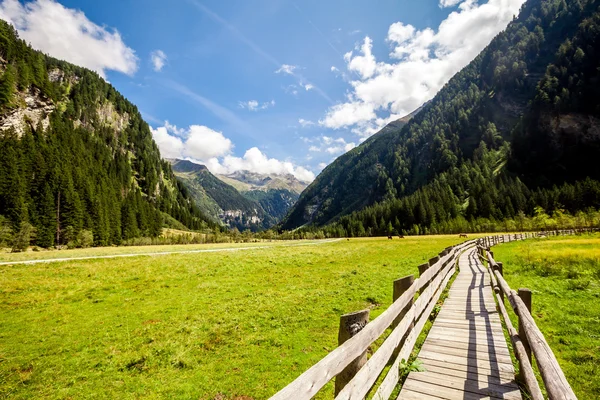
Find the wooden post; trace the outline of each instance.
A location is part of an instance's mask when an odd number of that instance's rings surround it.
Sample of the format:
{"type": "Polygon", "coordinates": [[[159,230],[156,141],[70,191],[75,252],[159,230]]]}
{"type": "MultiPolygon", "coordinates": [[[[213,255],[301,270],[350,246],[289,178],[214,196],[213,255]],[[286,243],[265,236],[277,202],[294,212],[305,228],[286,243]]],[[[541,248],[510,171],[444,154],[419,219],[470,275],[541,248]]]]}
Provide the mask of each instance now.
{"type": "MultiPolygon", "coordinates": [[[[341,345],[362,330],[369,321],[370,309],[360,311],[343,315],[340,317],[340,321],[338,339],[338,345],[341,345]]],[[[338,394],[363,366],[367,361],[367,353],[366,351],[354,360],[340,373],[335,377],[335,394],[337,397],[338,394]]]]}
{"type": "MultiPolygon", "coordinates": [[[[418,266],[419,274],[419,276],[422,276],[429,267],[430,266],[429,263],[425,263],[418,266]]],[[[422,288],[420,292],[421,293],[427,288],[428,284],[427,282],[422,288]]]]}
{"type": "MultiPolygon", "coordinates": [[[[496,266],[494,266],[494,269],[498,270],[498,271],[502,277],[503,275],[503,263],[501,262],[497,262],[496,266]]],[[[503,291],[500,291],[500,295],[502,300],[502,302],[504,302],[504,298],[505,294],[504,295],[503,291]]],[[[493,255],[492,256],[493,258],[493,255]]]]}
{"type": "MultiPolygon", "coordinates": [[[[399,298],[411,287],[415,280],[414,275],[409,275],[393,282],[393,303],[399,298]]],[[[400,322],[414,303],[414,296],[407,305],[399,314],[398,318],[393,322],[392,327],[395,328],[400,322]]],[[[409,331],[414,327],[414,323],[410,325],[409,331]]]]}
{"type": "MultiPolygon", "coordinates": [[[[522,320],[521,316],[519,316],[518,334],[523,344],[527,354],[528,359],[530,363],[532,362],[531,349],[525,330],[522,320]]],[[[530,289],[524,288],[519,288],[517,293],[526,306],[529,313],[531,315],[532,305],[532,293],[530,289]]]]}

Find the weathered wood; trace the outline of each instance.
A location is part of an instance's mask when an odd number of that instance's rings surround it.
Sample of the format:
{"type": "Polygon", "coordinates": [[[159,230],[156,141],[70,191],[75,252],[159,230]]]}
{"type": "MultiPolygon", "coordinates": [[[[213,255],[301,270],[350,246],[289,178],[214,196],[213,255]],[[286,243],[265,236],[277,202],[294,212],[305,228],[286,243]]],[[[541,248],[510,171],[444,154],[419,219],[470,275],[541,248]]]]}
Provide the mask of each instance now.
{"type": "MultiPolygon", "coordinates": [[[[531,349],[525,334],[524,329],[526,329],[519,318],[518,330],[518,334],[521,339],[523,345],[525,349],[529,363],[533,362],[532,361],[531,353],[531,349]]],[[[524,288],[520,288],[518,291],[518,295],[521,299],[525,305],[529,313],[531,314],[532,306],[532,294],[530,289],[524,288]]]]}
{"type": "Polygon", "coordinates": [[[576,399],[576,397],[545,338],[535,323],[525,304],[520,298],[515,291],[511,290],[510,288],[498,271],[494,271],[497,280],[502,290],[507,296],[511,305],[519,317],[519,321],[523,324],[523,329],[533,354],[535,355],[537,364],[545,386],[549,396],[554,400],[559,400],[576,399]]]}
{"type": "Polygon", "coordinates": [[[366,363],[362,365],[360,370],[355,372],[355,376],[351,380],[344,382],[345,386],[338,391],[338,380],[341,374],[336,377],[336,400],[349,399],[362,399],[369,391],[387,364],[392,355],[414,320],[414,307],[411,307],[405,317],[366,363]]]}
{"type": "MultiPolygon", "coordinates": [[[[338,338],[338,345],[342,345],[361,331],[369,322],[370,309],[368,309],[343,315],[340,318],[340,322],[338,338]]],[[[366,350],[346,366],[343,371],[336,376],[335,383],[335,394],[337,395],[352,379],[356,374],[367,362],[367,353],[366,350]]]]}
{"type": "Polygon", "coordinates": [[[339,373],[353,360],[359,356],[389,327],[399,314],[414,297],[417,280],[406,292],[378,317],[372,321],[359,333],[334,350],[288,385],[273,396],[272,400],[295,399],[310,399],[326,384],[339,373]]]}
{"type": "MultiPolygon", "coordinates": [[[[393,282],[393,302],[400,298],[413,284],[415,280],[414,275],[409,275],[393,282]]],[[[401,311],[395,321],[393,322],[392,327],[396,327],[400,322],[407,312],[412,306],[414,303],[414,298],[408,302],[405,308],[401,311]]],[[[412,325],[408,327],[411,329],[412,325]]]]}
{"type": "Polygon", "coordinates": [[[404,342],[400,351],[383,381],[378,388],[373,398],[375,400],[387,400],[390,396],[399,381],[400,375],[399,367],[401,362],[407,360],[412,352],[418,338],[444,288],[447,286],[448,282],[455,272],[455,261],[449,264],[450,268],[447,273],[437,293],[435,293],[432,300],[427,308],[416,323],[414,327],[409,333],[404,342]]]}
{"type": "MultiPolygon", "coordinates": [[[[530,360],[527,355],[525,348],[510,319],[504,305],[501,301],[500,295],[496,292],[498,303],[506,325],[515,353],[515,355],[519,362],[519,380],[524,383],[532,400],[543,400],[544,398],[534,373],[530,360]]],[[[496,279],[492,274],[492,279],[496,279]]]]}

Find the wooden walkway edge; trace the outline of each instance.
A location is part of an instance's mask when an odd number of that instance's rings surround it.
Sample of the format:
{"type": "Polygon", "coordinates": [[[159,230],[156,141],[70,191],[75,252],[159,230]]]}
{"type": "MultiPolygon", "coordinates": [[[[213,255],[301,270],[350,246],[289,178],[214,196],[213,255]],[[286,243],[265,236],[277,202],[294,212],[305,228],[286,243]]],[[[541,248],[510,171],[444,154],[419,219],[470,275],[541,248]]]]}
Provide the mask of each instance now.
{"type": "Polygon", "coordinates": [[[422,362],[425,372],[410,372],[397,399],[429,399],[434,400],[445,399],[456,400],[507,399],[515,400],[523,398],[514,379],[515,373],[496,306],[488,272],[479,259],[475,248],[471,247],[462,254],[459,260],[459,273],[418,355],[418,359],[422,362]]]}

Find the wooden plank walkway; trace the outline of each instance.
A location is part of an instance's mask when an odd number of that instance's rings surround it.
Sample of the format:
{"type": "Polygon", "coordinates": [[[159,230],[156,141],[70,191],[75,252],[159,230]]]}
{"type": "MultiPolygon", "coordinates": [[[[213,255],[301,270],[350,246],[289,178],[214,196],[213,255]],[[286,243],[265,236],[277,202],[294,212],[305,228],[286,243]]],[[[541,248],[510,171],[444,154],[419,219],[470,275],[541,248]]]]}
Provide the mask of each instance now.
{"type": "Polygon", "coordinates": [[[418,355],[426,372],[410,372],[397,399],[463,399],[467,400],[496,399],[521,399],[520,391],[514,380],[515,373],[511,360],[494,299],[489,274],[478,258],[474,248],[469,248],[459,259],[460,271],[418,355]]]}

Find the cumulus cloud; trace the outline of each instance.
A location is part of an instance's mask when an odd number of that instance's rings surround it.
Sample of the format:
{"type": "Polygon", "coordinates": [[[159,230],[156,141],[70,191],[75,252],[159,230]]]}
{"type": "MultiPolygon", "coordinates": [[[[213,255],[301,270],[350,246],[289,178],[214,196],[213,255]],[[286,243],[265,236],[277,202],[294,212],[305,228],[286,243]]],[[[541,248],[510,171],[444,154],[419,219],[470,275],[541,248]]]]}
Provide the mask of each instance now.
{"type": "Polygon", "coordinates": [[[219,174],[229,174],[238,171],[245,170],[262,174],[276,174],[281,175],[290,174],[304,182],[311,182],[315,177],[314,173],[301,166],[296,166],[288,161],[281,161],[274,158],[270,158],[256,147],[247,150],[242,158],[229,155],[220,160],[216,158],[209,159],[206,163],[207,167],[212,171],[219,174]]]}
{"type": "Polygon", "coordinates": [[[188,157],[198,160],[207,160],[211,158],[224,156],[230,153],[233,148],[233,143],[220,132],[211,129],[205,126],[197,125],[193,125],[187,129],[180,129],[166,121],[164,126],[152,130],[153,137],[159,148],[163,157],[168,158],[184,158],[188,157]]]}
{"type": "Polygon", "coordinates": [[[389,62],[377,60],[373,54],[373,40],[368,36],[352,51],[344,55],[347,69],[355,78],[350,81],[351,89],[345,102],[330,107],[319,123],[331,129],[349,128],[363,139],[373,134],[390,122],[411,112],[433,97],[451,77],[470,62],[511,20],[525,0],[489,0],[482,5],[473,0],[440,0],[440,6],[459,5],[457,10],[452,12],[440,24],[436,30],[429,28],[419,30],[411,25],[396,22],[389,27],[386,41],[391,47],[389,62]]]}
{"type": "Polygon", "coordinates": [[[112,70],[132,75],[137,71],[137,58],[134,51],[124,43],[118,31],[99,26],[89,20],[83,12],[65,7],[54,0],[36,0],[23,4],[17,0],[3,0],[0,4],[0,17],[15,26],[21,37],[35,48],[53,56],[90,69],[105,77],[106,70],[112,70]]]}
{"type": "Polygon", "coordinates": [[[274,100],[260,104],[257,100],[248,100],[250,101],[240,102],[239,103],[240,108],[246,109],[250,111],[254,111],[265,110],[276,105],[274,100]]]}
{"type": "Polygon", "coordinates": [[[167,58],[166,54],[161,50],[156,50],[151,53],[151,60],[153,67],[153,68],[156,72],[160,72],[166,64],[167,58]]]}
{"type": "Polygon", "coordinates": [[[171,158],[188,159],[206,165],[211,172],[218,174],[227,174],[244,170],[264,174],[276,174],[280,175],[289,174],[304,182],[311,182],[315,177],[314,173],[303,167],[295,165],[288,161],[281,161],[274,158],[270,158],[256,147],[251,148],[245,152],[243,158],[232,155],[234,144],[220,132],[211,129],[205,126],[193,125],[186,129],[180,129],[166,121],[164,126],[151,129],[155,141],[159,147],[161,154],[164,158],[171,158]]]}
{"type": "Polygon", "coordinates": [[[309,83],[307,84],[305,84],[304,87],[306,91],[310,91],[310,90],[314,89],[314,85],[309,83]]]}

